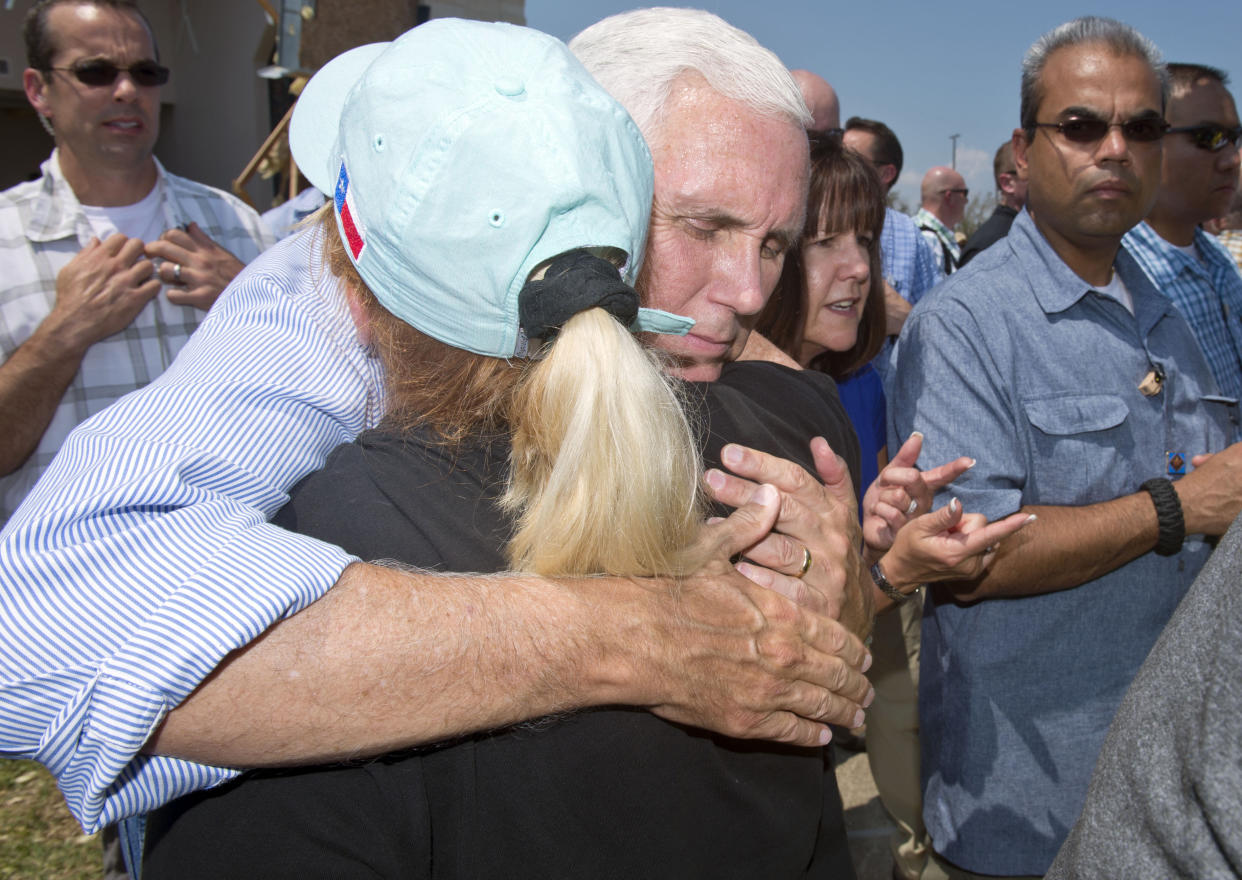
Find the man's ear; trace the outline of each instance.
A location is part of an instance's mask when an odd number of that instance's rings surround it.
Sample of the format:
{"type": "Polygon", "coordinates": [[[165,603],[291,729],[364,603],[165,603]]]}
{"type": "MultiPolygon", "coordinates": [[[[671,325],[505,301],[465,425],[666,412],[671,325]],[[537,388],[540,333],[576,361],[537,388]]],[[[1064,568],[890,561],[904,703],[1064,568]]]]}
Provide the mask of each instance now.
{"type": "Polygon", "coordinates": [[[41,115],[50,118],[45,95],[47,84],[42,73],[32,68],[25,68],[22,76],[23,88],[29,103],[41,115]]]}
{"type": "Polygon", "coordinates": [[[1013,150],[1015,166],[1020,180],[1029,180],[1027,154],[1028,143],[1025,132],[1020,128],[1016,128],[1013,132],[1011,141],[1013,150]]]}
{"type": "Polygon", "coordinates": [[[880,178],[883,185],[886,190],[891,188],[897,176],[897,170],[895,165],[891,164],[884,164],[878,168],[880,178]]]}
{"type": "Polygon", "coordinates": [[[354,288],[351,284],[345,283],[345,296],[351,318],[357,331],[359,340],[363,346],[369,346],[371,342],[370,319],[366,309],[354,288]]]}

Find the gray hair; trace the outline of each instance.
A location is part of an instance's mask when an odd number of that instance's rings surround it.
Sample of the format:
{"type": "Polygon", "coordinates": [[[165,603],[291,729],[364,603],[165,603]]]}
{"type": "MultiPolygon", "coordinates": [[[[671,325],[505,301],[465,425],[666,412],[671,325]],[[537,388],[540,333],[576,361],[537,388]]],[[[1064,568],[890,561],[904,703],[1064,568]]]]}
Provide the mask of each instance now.
{"type": "Polygon", "coordinates": [[[1023,60],[1020,96],[1020,124],[1029,139],[1034,136],[1036,117],[1042,99],[1041,78],[1049,57],[1060,49],[1089,44],[1102,44],[1118,55],[1138,57],[1146,61],[1158,79],[1161,87],[1162,107],[1167,103],[1169,88],[1168,72],[1160,52],[1154,43],[1130,26],[1110,18],[1086,16],[1065,23],[1044,34],[1029,48],[1023,60]]]}
{"type": "Polygon", "coordinates": [[[658,7],[636,10],[611,16],[585,29],[570,41],[569,48],[602,86],[625,107],[649,142],[661,123],[664,107],[677,79],[688,71],[700,74],[714,91],[755,111],[759,115],[777,117],[804,128],[813,120],[792,76],[774,53],[760,45],[753,37],[704,10],[658,7]]]}

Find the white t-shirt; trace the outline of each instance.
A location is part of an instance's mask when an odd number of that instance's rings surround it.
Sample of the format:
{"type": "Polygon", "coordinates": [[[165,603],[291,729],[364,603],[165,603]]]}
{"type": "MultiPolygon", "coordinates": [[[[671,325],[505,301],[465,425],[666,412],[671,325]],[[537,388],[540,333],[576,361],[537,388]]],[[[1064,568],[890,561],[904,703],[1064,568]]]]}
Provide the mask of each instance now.
{"type": "Polygon", "coordinates": [[[94,233],[102,242],[117,231],[131,238],[138,238],[145,242],[156,241],[164,231],[162,206],[157,183],[141,201],[126,206],[108,207],[81,205],[81,209],[94,233]]]}

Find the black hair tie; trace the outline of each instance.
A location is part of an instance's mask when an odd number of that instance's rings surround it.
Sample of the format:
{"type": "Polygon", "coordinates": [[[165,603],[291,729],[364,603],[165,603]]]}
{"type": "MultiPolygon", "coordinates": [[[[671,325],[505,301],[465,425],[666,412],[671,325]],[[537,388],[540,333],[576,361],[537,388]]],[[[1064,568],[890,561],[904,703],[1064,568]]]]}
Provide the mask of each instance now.
{"type": "Polygon", "coordinates": [[[537,281],[528,281],[519,294],[519,319],[522,328],[528,338],[550,340],[569,319],[579,313],[595,307],[604,308],[627,328],[636,320],[639,309],[639,297],[636,291],[622,279],[614,264],[585,250],[579,249],[561,254],[552,260],[543,278],[537,281]]]}

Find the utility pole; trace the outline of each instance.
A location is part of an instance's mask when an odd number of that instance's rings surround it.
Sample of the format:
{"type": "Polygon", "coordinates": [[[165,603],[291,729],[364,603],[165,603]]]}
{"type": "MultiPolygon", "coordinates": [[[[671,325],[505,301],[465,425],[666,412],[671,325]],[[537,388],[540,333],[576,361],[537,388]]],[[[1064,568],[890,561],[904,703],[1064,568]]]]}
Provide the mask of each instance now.
{"type": "Polygon", "coordinates": [[[949,137],[952,143],[951,169],[956,170],[956,154],[957,140],[961,137],[960,133],[951,135],[949,137]]]}

